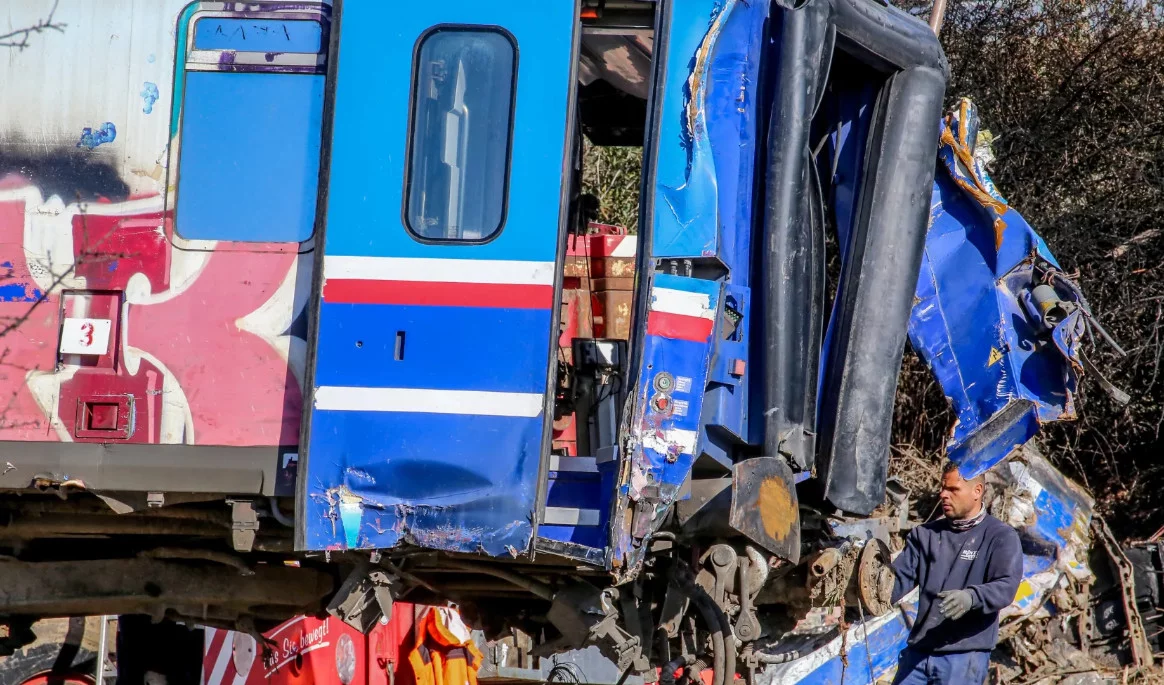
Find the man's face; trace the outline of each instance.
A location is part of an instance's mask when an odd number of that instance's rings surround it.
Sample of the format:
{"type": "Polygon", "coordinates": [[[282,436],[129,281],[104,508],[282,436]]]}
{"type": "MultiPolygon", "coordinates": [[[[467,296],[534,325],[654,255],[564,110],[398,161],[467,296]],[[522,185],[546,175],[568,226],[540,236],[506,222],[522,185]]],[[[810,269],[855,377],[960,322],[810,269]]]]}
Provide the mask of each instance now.
{"type": "Polygon", "coordinates": [[[981,497],[980,486],[966,481],[961,476],[956,470],[943,475],[939,494],[943,513],[947,518],[956,519],[964,519],[974,514],[981,497]]]}

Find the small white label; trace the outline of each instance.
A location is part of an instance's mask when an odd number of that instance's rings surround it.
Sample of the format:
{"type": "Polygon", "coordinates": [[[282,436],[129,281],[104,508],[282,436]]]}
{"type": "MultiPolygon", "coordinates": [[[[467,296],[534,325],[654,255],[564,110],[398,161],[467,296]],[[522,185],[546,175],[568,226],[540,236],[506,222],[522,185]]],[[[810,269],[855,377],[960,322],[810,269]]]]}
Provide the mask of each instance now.
{"type": "Polygon", "coordinates": [[[63,354],[102,355],[108,353],[112,321],[107,319],[73,318],[66,318],[63,324],[59,351],[63,354]]]}
{"type": "Polygon", "coordinates": [[[675,380],[675,392],[680,393],[686,393],[690,392],[692,384],[692,377],[677,376],[675,380]]]}
{"type": "Polygon", "coordinates": [[[960,559],[967,561],[973,561],[977,558],[978,550],[963,550],[960,554],[960,559]]]}
{"type": "Polygon", "coordinates": [[[687,416],[689,408],[689,402],[686,400],[673,400],[672,404],[673,408],[672,414],[675,416],[682,417],[687,416]]]}

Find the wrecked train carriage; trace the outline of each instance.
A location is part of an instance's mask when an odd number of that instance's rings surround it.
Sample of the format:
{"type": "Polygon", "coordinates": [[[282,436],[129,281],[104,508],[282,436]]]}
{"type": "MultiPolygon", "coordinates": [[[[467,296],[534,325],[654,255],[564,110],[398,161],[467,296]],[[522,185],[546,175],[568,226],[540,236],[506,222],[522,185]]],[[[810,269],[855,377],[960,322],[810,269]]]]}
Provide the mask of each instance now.
{"type": "MultiPolygon", "coordinates": [[[[938,283],[982,255],[939,259],[925,229],[939,143],[966,119],[941,120],[946,61],[930,29],[905,13],[867,0],[817,0],[799,5],[737,0],[438,3],[385,16],[381,3],[173,2],[152,5],[106,0],[100,3],[25,3],[11,16],[25,27],[2,69],[24,106],[0,113],[0,223],[9,257],[4,379],[13,398],[5,415],[0,537],[10,581],[0,604],[16,645],[30,617],[79,613],[140,613],[220,627],[268,627],[298,612],[327,610],[366,628],[395,596],[422,603],[455,598],[492,637],[519,629],[544,653],[593,646],[622,670],[649,679],[654,666],[708,662],[719,681],[779,659],[768,638],[794,631],[773,608],[828,603],[886,617],[886,553],[866,518],[884,501],[894,390],[907,328],[930,363],[974,368],[971,356],[943,354],[939,326],[914,304],[919,264],[938,283]],[[588,235],[594,200],[581,192],[581,135],[598,145],[642,144],[641,230],[634,250],[588,235]],[[825,230],[836,230],[843,269],[831,312],[825,311],[825,230]],[[85,88],[41,88],[60,74],[85,88]]],[[[1022,332],[1066,349],[1056,357],[1039,345],[1041,387],[1055,397],[1073,390],[1080,307],[1066,325],[1022,332]]],[[[1032,300],[1031,321],[1080,302],[1050,262],[1007,281],[1009,295],[1032,300]]],[[[978,424],[992,424],[1014,390],[999,385],[995,404],[973,400],[978,424]]],[[[1004,430],[1005,439],[962,441],[980,465],[984,448],[1031,436],[1004,430]]],[[[942,286],[931,300],[994,285],[979,273],[962,286],[942,286]]],[[[993,341],[965,335],[952,342],[986,354],[993,341]]]]}

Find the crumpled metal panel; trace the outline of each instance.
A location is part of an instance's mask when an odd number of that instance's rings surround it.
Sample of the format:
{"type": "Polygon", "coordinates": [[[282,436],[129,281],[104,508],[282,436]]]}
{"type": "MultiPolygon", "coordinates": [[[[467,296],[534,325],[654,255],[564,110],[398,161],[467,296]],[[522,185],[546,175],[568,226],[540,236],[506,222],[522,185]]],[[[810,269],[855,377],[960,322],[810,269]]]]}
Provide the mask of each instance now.
{"type": "Polygon", "coordinates": [[[661,526],[684,481],[688,478],[699,449],[699,431],[703,390],[707,381],[711,340],[721,303],[720,285],[713,281],[657,273],[653,279],[641,370],[630,420],[628,445],[619,478],[619,507],[632,511],[629,516],[617,515],[612,518],[613,566],[627,579],[634,576],[644,560],[647,546],[641,543],[661,526]]]}
{"type": "Polygon", "coordinates": [[[909,327],[910,342],[936,376],[958,416],[947,451],[968,478],[985,471],[1036,434],[1042,423],[1075,419],[1074,395],[1085,364],[1079,343],[1096,325],[1080,289],[1066,276],[1045,243],[997,190],[983,167],[989,153],[979,142],[978,113],[967,99],[942,122],[940,167],[934,183],[929,229],[909,327]]]}
{"type": "Polygon", "coordinates": [[[819,638],[815,636],[804,636],[782,642],[782,649],[800,652],[799,656],[784,663],[771,665],[756,674],[756,685],[779,685],[795,683],[799,685],[862,685],[875,683],[889,677],[895,672],[899,655],[906,646],[911,624],[916,617],[918,593],[916,589],[903,600],[900,608],[879,617],[870,617],[863,621],[846,625],[844,636],[837,634],[825,644],[817,646],[819,638]]]}
{"type": "Polygon", "coordinates": [[[711,61],[718,40],[738,1],[728,0],[723,6],[704,0],[687,7],[674,9],[669,34],[668,65],[665,78],[663,112],[658,139],[662,142],[657,158],[652,243],[652,257],[693,257],[716,254],[719,244],[716,167],[708,133],[707,100],[711,77],[711,61]],[[711,24],[687,20],[689,13],[711,15],[711,24]],[[691,70],[675,67],[686,66],[687,60],[691,60],[691,70]],[[674,116],[681,106],[681,117],[674,116]]]}
{"type": "Polygon", "coordinates": [[[993,512],[1019,532],[1023,550],[1023,578],[1013,604],[1001,612],[1003,621],[1016,616],[1029,617],[1044,609],[1050,594],[1060,587],[1077,585],[1091,581],[1092,574],[1088,566],[1088,555],[1091,544],[1090,526],[1094,513],[1094,500],[1083,488],[1066,478],[1041,455],[1029,448],[1015,454],[988,475],[994,490],[993,512]]]}
{"type": "Polygon", "coordinates": [[[747,362],[746,327],[724,334],[730,318],[747,319],[750,296],[746,278],[751,265],[752,187],[757,102],[750,87],[757,79],[767,5],[733,0],[700,0],[676,4],[670,9],[662,94],[656,115],[659,125],[654,152],[655,182],[651,189],[653,207],[648,260],[715,258],[731,272],[717,281],[700,277],[693,267],[681,273],[656,273],[650,277],[650,303],[638,316],[640,363],[624,428],[617,510],[611,521],[612,564],[621,582],[635,577],[646,555],[643,541],[659,528],[699,455],[710,452],[730,466],[723,447],[707,437],[709,424],[745,434],[743,379],[747,362]]]}

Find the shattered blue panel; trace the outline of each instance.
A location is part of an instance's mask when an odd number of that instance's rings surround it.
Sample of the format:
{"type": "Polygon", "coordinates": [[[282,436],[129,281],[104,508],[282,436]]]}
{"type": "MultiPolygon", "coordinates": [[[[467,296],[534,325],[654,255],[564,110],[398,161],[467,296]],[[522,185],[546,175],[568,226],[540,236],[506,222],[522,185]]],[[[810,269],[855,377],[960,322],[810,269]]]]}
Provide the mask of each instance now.
{"type": "MultiPolygon", "coordinates": [[[[759,139],[758,79],[768,5],[742,0],[694,0],[670,6],[664,75],[658,113],[660,128],[654,143],[653,217],[648,257],[654,265],[663,259],[715,258],[727,269],[720,282],[656,273],[642,345],[642,359],[631,420],[634,437],[627,480],[619,484],[620,505],[634,508],[630,529],[615,528],[611,533],[615,564],[632,576],[642,560],[642,547],[635,542],[657,530],[699,455],[706,453],[730,466],[733,447],[748,438],[748,385],[744,380],[749,358],[750,278],[754,213],[754,179],[759,139]],[[663,333],[651,323],[670,315],[665,306],[658,312],[654,301],[659,288],[705,294],[710,335],[693,337],[663,333]],[[675,388],[660,389],[659,376],[675,378],[675,388]],[[661,397],[674,403],[662,412],[654,405],[661,397]],[[724,338],[725,331],[738,324],[736,332],[724,338]]],[[[622,527],[626,520],[619,515],[611,522],[622,527]]]]}
{"type": "MultiPolygon", "coordinates": [[[[611,535],[615,559],[631,558],[631,563],[619,565],[633,568],[641,559],[645,548],[632,540],[645,537],[659,526],[688,476],[699,450],[702,405],[709,367],[710,339],[721,297],[719,284],[713,281],[655,273],[652,285],[643,354],[632,417],[633,439],[628,480],[620,484],[619,497],[639,504],[630,530],[615,529],[611,535]],[[691,308],[680,314],[669,299],[677,293],[685,300],[681,306],[691,308]],[[706,325],[707,337],[693,335],[685,326],[706,325]],[[670,328],[666,317],[675,317],[676,328],[670,328]],[[694,314],[701,308],[702,316],[694,314]]],[[[619,524],[621,516],[611,521],[619,524]]]]}
{"type": "Polygon", "coordinates": [[[1014,527],[1019,534],[1023,551],[1023,578],[1013,605],[1007,609],[1004,617],[1029,615],[1045,605],[1054,606],[1051,596],[1065,575],[1073,578],[1076,583],[1087,582],[1090,575],[1087,565],[1091,541],[1090,527],[1094,512],[1094,502],[1083,489],[1066,478],[1043,457],[1028,449],[1015,454],[994,470],[993,476],[1001,482],[1001,507],[996,507],[993,513],[1014,527]]]}
{"type": "MultiPolygon", "coordinates": [[[[909,624],[916,618],[916,590],[909,602],[903,602],[900,610],[896,609],[880,617],[872,617],[848,627],[844,638],[838,635],[825,645],[811,651],[809,646],[800,647],[804,656],[782,664],[770,666],[757,675],[757,685],[869,685],[887,677],[895,671],[900,653],[906,646],[910,628],[903,616],[903,611],[910,617],[909,624]]],[[[795,649],[798,645],[790,645],[789,649],[795,649]]]]}
{"type": "Polygon", "coordinates": [[[944,122],[939,167],[932,196],[931,219],[909,327],[911,344],[933,371],[958,416],[947,452],[968,478],[983,472],[1036,434],[1042,422],[1074,419],[1073,397],[1082,366],[1077,345],[1091,316],[1077,287],[1065,278],[1044,242],[994,188],[975,153],[977,118],[967,100],[944,122]]]}

